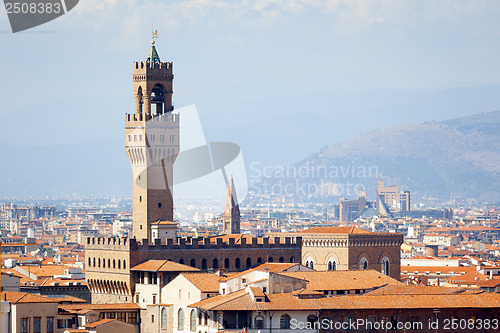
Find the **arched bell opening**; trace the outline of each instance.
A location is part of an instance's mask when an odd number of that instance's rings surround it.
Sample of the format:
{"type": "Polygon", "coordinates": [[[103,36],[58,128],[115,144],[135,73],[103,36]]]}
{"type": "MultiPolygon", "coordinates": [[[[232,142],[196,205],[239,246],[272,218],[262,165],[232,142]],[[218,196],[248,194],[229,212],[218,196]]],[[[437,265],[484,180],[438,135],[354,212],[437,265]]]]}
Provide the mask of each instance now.
{"type": "Polygon", "coordinates": [[[161,84],[157,84],[153,87],[151,95],[151,104],[155,104],[156,108],[156,115],[158,115],[163,114],[164,110],[163,104],[165,103],[164,88],[161,84]]]}

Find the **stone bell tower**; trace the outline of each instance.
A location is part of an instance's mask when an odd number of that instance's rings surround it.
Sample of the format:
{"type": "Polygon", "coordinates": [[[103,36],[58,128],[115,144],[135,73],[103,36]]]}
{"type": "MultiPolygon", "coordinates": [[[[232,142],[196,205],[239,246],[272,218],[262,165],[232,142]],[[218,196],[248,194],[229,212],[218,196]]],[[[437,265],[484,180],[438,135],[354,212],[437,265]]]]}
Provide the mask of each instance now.
{"type": "Polygon", "coordinates": [[[135,114],[126,114],[125,129],[126,151],[132,166],[133,180],[133,237],[139,240],[147,239],[151,242],[151,224],[155,222],[173,222],[173,165],[179,151],[179,115],[172,112],[174,108],[172,103],[173,83],[173,62],[161,62],[153,41],[149,54],[146,61],[134,62],[133,71],[135,110],[135,114]]]}

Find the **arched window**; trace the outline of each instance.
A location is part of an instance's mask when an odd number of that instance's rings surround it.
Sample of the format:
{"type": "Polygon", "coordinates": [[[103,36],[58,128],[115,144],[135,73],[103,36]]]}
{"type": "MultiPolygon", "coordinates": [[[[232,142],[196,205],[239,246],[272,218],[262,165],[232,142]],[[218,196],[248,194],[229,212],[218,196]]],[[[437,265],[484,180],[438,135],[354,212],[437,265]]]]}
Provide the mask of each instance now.
{"type": "Polygon", "coordinates": [[[280,318],[280,329],[290,329],[290,323],[291,317],[287,314],[283,314],[280,318]]]}
{"type": "Polygon", "coordinates": [[[291,263],[295,263],[295,259],[292,255],[292,258],[291,256],[289,262],[291,263]]]}
{"type": "Polygon", "coordinates": [[[368,269],[368,259],[367,261],[366,257],[362,257],[359,264],[359,268],[360,270],[364,270],[368,269]]]}
{"type": "Polygon", "coordinates": [[[106,268],[106,259],[103,259],[103,268],[106,268]]]}
{"type": "Polygon", "coordinates": [[[121,262],[122,261],[118,260],[118,269],[121,269],[121,262]]]}
{"type": "Polygon", "coordinates": [[[203,259],[201,264],[202,268],[201,266],[202,269],[207,269],[207,260],[205,259],[203,259]]]}
{"type": "Polygon", "coordinates": [[[179,264],[184,264],[184,259],[180,259],[179,262],[179,264]]]}
{"type": "Polygon", "coordinates": [[[167,310],[166,308],[162,308],[161,313],[161,329],[166,329],[167,327],[167,310]]]}
{"type": "Polygon", "coordinates": [[[111,268],[111,261],[112,260],[108,259],[108,268],[111,268]]]}
{"type": "Polygon", "coordinates": [[[101,260],[102,259],[98,258],[98,267],[101,267],[101,260]]]}
{"type": "Polygon", "coordinates": [[[89,256],[88,261],[88,266],[91,267],[91,259],[89,256]]]}
{"type": "Polygon", "coordinates": [[[235,261],[235,267],[236,269],[240,269],[241,267],[241,263],[239,258],[236,258],[235,261]]]}
{"type": "Polygon", "coordinates": [[[307,317],[307,321],[310,325],[311,328],[315,328],[317,324],[317,320],[318,320],[317,316],[313,314],[312,314],[307,317]]]}
{"type": "Polygon", "coordinates": [[[314,263],[312,258],[310,257],[309,256],[306,260],[306,262],[305,266],[310,268],[313,269],[314,269],[314,263]]]}
{"type": "Polygon", "coordinates": [[[179,308],[178,313],[178,319],[177,317],[178,325],[177,330],[182,331],[184,327],[184,318],[183,309],[181,308],[179,308]]]}
{"type": "Polygon", "coordinates": [[[114,258],[113,260],[113,269],[117,268],[116,267],[116,262],[114,258]]]}
{"type": "Polygon", "coordinates": [[[224,261],[224,267],[225,269],[229,269],[230,267],[230,262],[228,258],[227,257],[224,261]]]}
{"type": "Polygon", "coordinates": [[[93,261],[93,267],[97,266],[96,265],[96,260],[94,256],[93,261]]]}
{"type": "Polygon", "coordinates": [[[202,324],[202,315],[201,311],[198,315],[198,325],[201,326],[202,324]]]}
{"type": "Polygon", "coordinates": [[[336,261],[334,259],[330,259],[328,263],[328,271],[335,271],[336,269],[336,261]]]}
{"type": "Polygon", "coordinates": [[[127,261],[123,260],[123,269],[126,269],[126,262],[127,261]]]}
{"type": "Polygon", "coordinates": [[[195,259],[191,259],[190,266],[192,267],[196,267],[196,263],[195,259]]]}
{"type": "Polygon", "coordinates": [[[262,264],[262,258],[260,257],[258,257],[257,262],[257,264],[262,264]]]}
{"type": "Polygon", "coordinates": [[[388,258],[386,257],[385,256],[382,260],[381,266],[381,272],[384,274],[389,276],[390,274],[390,262],[388,258]]]}
{"type": "Polygon", "coordinates": [[[249,256],[246,260],[246,268],[251,268],[251,259],[249,256]]]}
{"type": "Polygon", "coordinates": [[[214,258],[213,261],[212,266],[214,269],[218,269],[219,268],[218,265],[218,259],[214,258]]]}
{"type": "Polygon", "coordinates": [[[268,262],[272,263],[274,261],[273,257],[268,257],[267,263],[268,262]]]}
{"type": "Polygon", "coordinates": [[[284,257],[280,257],[279,260],[280,263],[284,263],[285,261],[284,257]]]}
{"type": "Polygon", "coordinates": [[[263,329],[264,327],[264,318],[262,316],[259,316],[255,317],[255,328],[258,329],[263,329]]]}
{"type": "Polygon", "coordinates": [[[193,331],[193,333],[196,329],[196,312],[193,308],[190,313],[190,331],[193,331]]]}

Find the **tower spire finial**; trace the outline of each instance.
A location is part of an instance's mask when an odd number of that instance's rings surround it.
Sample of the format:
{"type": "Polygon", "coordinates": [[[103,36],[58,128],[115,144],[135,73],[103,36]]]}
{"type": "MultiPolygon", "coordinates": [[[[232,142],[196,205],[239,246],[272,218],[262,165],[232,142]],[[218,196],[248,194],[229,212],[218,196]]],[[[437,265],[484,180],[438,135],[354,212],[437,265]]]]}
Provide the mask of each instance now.
{"type": "Polygon", "coordinates": [[[158,37],[158,31],[154,29],[154,25],[152,25],[152,33],[151,48],[146,61],[149,65],[151,67],[152,67],[156,64],[160,64],[160,58],[156,50],[155,45],[155,39],[159,38],[158,37]]]}
{"type": "Polygon", "coordinates": [[[155,43],[155,39],[159,38],[158,37],[158,33],[157,30],[154,29],[154,25],[152,25],[152,39],[151,44],[154,45],[155,43]]]}

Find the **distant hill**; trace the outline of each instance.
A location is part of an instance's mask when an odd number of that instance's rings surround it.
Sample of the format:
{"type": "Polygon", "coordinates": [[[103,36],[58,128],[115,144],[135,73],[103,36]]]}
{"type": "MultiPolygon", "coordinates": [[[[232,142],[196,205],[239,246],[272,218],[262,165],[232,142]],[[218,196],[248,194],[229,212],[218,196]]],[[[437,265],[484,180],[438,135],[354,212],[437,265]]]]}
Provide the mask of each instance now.
{"type": "MultiPolygon", "coordinates": [[[[321,197],[329,194],[333,197],[345,196],[355,198],[354,185],[368,191],[369,198],[373,198],[373,194],[376,186],[378,173],[387,184],[399,184],[402,189],[410,189],[414,198],[431,197],[449,198],[453,195],[458,199],[471,199],[500,202],[500,111],[496,111],[439,122],[427,122],[415,124],[393,126],[373,131],[336,145],[326,147],[295,165],[293,169],[299,173],[294,176],[289,172],[284,176],[277,171],[277,178],[266,180],[277,188],[285,188],[286,184],[313,183],[318,186],[308,186],[321,197]]],[[[289,190],[294,188],[289,184],[289,190]]],[[[306,195],[312,195],[310,190],[306,195]]]]}

